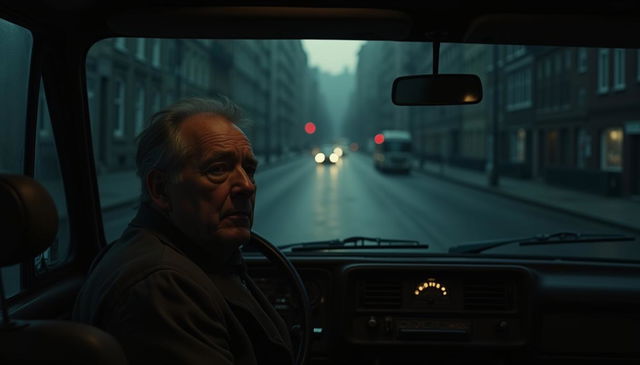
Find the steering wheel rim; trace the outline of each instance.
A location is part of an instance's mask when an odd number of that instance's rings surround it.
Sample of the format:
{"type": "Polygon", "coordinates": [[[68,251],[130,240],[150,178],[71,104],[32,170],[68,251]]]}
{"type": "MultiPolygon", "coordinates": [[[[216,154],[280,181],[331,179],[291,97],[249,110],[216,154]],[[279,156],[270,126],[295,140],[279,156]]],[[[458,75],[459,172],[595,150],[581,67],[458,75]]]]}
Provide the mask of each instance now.
{"type": "Polygon", "coordinates": [[[298,272],[288,258],[274,245],[253,231],[251,234],[251,242],[270,262],[284,270],[293,285],[301,305],[303,312],[301,327],[301,338],[294,364],[299,365],[304,365],[309,351],[311,335],[311,305],[303,282],[298,272]]]}

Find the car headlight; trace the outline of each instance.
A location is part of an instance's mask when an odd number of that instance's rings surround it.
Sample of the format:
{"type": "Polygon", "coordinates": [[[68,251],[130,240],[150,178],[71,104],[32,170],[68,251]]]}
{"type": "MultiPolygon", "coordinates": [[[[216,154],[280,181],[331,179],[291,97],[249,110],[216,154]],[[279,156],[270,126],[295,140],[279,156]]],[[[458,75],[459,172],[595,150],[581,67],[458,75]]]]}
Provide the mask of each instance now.
{"type": "Polygon", "coordinates": [[[343,150],[339,147],[335,147],[333,151],[338,157],[342,157],[343,153],[343,150]]]}
{"type": "Polygon", "coordinates": [[[327,156],[323,155],[325,154],[320,152],[315,155],[315,161],[318,163],[323,163],[325,161],[326,157],[327,156]]]}
{"type": "Polygon", "coordinates": [[[332,153],[329,157],[330,162],[335,163],[339,160],[339,156],[335,153],[332,153]]]}

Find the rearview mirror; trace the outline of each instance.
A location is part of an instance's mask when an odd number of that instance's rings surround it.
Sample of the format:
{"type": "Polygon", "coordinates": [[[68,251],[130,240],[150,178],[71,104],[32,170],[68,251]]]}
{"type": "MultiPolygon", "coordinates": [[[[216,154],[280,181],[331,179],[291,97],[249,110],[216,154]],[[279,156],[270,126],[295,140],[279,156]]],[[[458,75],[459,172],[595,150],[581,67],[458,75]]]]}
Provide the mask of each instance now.
{"type": "Polygon", "coordinates": [[[478,76],[470,74],[433,74],[429,75],[416,75],[399,77],[393,82],[392,97],[392,102],[397,105],[451,105],[472,104],[479,103],[482,99],[482,83],[478,76]]]}

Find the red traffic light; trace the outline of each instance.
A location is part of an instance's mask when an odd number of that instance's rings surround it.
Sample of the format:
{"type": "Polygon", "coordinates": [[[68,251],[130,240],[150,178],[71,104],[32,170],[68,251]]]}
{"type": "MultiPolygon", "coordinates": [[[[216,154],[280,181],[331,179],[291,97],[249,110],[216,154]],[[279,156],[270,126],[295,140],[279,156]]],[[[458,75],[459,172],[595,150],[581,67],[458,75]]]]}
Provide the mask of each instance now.
{"type": "Polygon", "coordinates": [[[384,135],[382,134],[376,134],[374,138],[374,142],[377,144],[382,144],[384,141],[384,135]]]}
{"type": "Polygon", "coordinates": [[[316,129],[316,128],[315,124],[311,122],[307,122],[304,127],[307,134],[311,134],[315,133],[316,129]]]}

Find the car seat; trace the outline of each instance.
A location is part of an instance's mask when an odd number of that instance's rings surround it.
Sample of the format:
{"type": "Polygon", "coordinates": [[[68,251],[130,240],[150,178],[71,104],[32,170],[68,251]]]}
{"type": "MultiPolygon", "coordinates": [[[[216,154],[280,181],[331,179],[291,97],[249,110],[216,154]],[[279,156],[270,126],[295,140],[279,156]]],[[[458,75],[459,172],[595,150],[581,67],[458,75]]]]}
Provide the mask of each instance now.
{"type": "MultiPolygon", "coordinates": [[[[37,363],[92,364],[104,365],[115,364],[126,364],[126,358],[120,345],[112,336],[97,328],[82,323],[60,320],[10,320],[8,307],[4,295],[3,283],[0,270],[0,308],[2,312],[0,327],[0,364],[33,364],[37,363]]],[[[54,203],[48,192],[36,181],[26,176],[0,174],[0,230],[3,236],[0,240],[0,268],[2,268],[31,260],[50,246],[57,233],[58,225],[58,214],[54,203]]]]}

